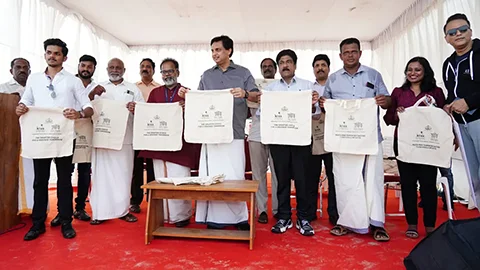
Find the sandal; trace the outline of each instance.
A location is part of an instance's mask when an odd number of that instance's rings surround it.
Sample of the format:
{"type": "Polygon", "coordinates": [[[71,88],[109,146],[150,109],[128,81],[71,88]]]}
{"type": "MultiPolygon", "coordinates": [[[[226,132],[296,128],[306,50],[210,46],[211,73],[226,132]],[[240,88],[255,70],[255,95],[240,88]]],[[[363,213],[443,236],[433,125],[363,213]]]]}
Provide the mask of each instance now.
{"type": "Polygon", "coordinates": [[[381,242],[385,242],[390,240],[390,236],[389,235],[385,229],[380,227],[374,227],[373,230],[373,238],[377,241],[381,242]]]}
{"type": "Polygon", "coordinates": [[[413,229],[408,229],[405,233],[406,237],[413,239],[415,239],[419,237],[418,231],[413,229]]]}
{"type": "Polygon", "coordinates": [[[331,234],[337,236],[344,236],[344,235],[348,234],[349,231],[344,227],[340,225],[337,225],[333,227],[330,231],[331,234]]]}
{"type": "Polygon", "coordinates": [[[120,219],[125,221],[128,222],[137,222],[138,218],[137,220],[137,217],[136,217],[130,213],[128,213],[128,214],[120,218],[120,219]]]}
{"type": "Polygon", "coordinates": [[[90,224],[93,225],[98,225],[104,222],[105,221],[101,220],[94,219],[90,221],[90,224]]]}

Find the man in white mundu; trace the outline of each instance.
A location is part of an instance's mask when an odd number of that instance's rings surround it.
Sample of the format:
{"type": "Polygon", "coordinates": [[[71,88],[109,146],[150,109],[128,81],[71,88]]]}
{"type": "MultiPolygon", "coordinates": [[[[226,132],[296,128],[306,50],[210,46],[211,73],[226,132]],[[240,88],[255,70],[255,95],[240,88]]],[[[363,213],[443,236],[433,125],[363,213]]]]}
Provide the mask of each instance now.
{"type": "Polygon", "coordinates": [[[106,220],[119,218],[128,222],[136,222],[137,218],[133,215],[129,213],[131,182],[132,181],[134,153],[132,142],[133,132],[133,114],[135,106],[135,102],[144,102],[143,96],[136,85],[125,81],[123,77],[125,70],[123,61],[117,58],[113,58],[108,63],[107,71],[109,77],[109,81],[101,83],[105,90],[98,88],[94,89],[89,95],[91,100],[104,99],[113,100],[126,103],[124,109],[129,111],[125,134],[123,137],[123,143],[120,150],[116,150],[103,148],[94,148],[92,152],[92,186],[90,196],[90,202],[92,210],[92,221],[89,223],[96,226],[106,220]]]}
{"type": "MultiPolygon", "coordinates": [[[[254,83],[254,79],[249,70],[244,67],[235,64],[229,59],[233,53],[233,40],[226,36],[220,36],[212,39],[210,43],[211,47],[212,57],[216,64],[213,68],[206,70],[203,74],[200,81],[198,89],[207,91],[210,90],[227,89],[232,88],[231,92],[234,97],[234,106],[233,121],[234,139],[232,143],[214,144],[203,144],[200,155],[199,176],[214,176],[220,174],[225,174],[225,181],[234,180],[243,180],[245,177],[245,153],[244,148],[245,130],[245,126],[248,110],[246,102],[247,99],[253,102],[257,102],[258,90],[254,83]]],[[[223,228],[229,225],[235,225],[238,229],[245,230],[249,230],[247,204],[243,202],[203,201],[197,201],[196,214],[196,221],[200,223],[206,223],[208,228],[223,228]]],[[[179,96],[184,97],[188,89],[182,88],[179,91],[179,96]]]]}
{"type": "MultiPolygon", "coordinates": [[[[59,39],[49,39],[44,42],[45,57],[48,67],[42,72],[30,75],[25,88],[25,92],[17,108],[17,115],[24,115],[28,110],[28,106],[32,106],[50,108],[61,108],[65,117],[69,119],[75,119],[92,116],[93,112],[84,87],[80,80],[63,69],[63,64],[67,59],[68,49],[65,43],[59,39]],[[83,110],[79,112],[74,109],[77,101],[80,104],[83,110]]],[[[25,236],[23,240],[32,240],[38,238],[41,234],[45,233],[45,224],[48,201],[48,183],[50,176],[50,166],[53,158],[42,158],[40,159],[34,159],[34,204],[32,214],[33,225],[25,236]]],[[[67,156],[54,156],[57,172],[57,191],[59,211],[61,222],[61,230],[63,237],[69,239],[75,237],[76,233],[71,224],[72,220],[73,208],[72,202],[73,196],[73,192],[71,180],[71,173],[72,159],[73,155],[67,156]]]]}
{"type": "MultiPolygon", "coordinates": [[[[198,169],[198,164],[200,152],[200,144],[187,143],[183,137],[183,124],[182,119],[178,119],[178,123],[181,127],[180,136],[181,149],[174,151],[155,151],[143,150],[139,152],[139,157],[145,158],[153,160],[154,171],[156,179],[163,178],[190,177],[192,169],[198,169]]],[[[176,81],[179,74],[179,65],[177,61],[170,58],[165,58],[160,65],[162,77],[165,85],[153,89],[147,102],[152,104],[159,103],[167,103],[171,105],[176,105],[181,110],[180,106],[185,106],[185,100],[178,95],[179,90],[184,87],[176,81]]],[[[164,215],[166,222],[173,223],[177,227],[183,227],[189,225],[192,212],[192,200],[169,199],[164,201],[164,215]]],[[[161,115],[160,119],[169,117],[167,121],[169,126],[174,124],[173,117],[169,116],[161,115]]]]}
{"type": "MultiPolygon", "coordinates": [[[[335,235],[340,236],[344,235],[351,231],[365,235],[370,229],[376,241],[388,241],[390,238],[384,227],[385,218],[384,203],[384,183],[382,137],[379,122],[377,120],[378,130],[378,153],[374,155],[356,155],[333,152],[333,171],[335,178],[335,185],[339,218],[336,225],[330,232],[335,235]]],[[[324,96],[320,100],[320,104],[323,108],[326,99],[354,99],[375,98],[376,104],[385,109],[389,107],[391,102],[388,92],[381,76],[376,70],[360,64],[359,60],[361,55],[360,42],[355,38],[344,39],[340,44],[340,55],[345,67],[330,75],[325,86],[324,96]]],[[[326,111],[327,118],[330,112],[326,111]]]]}

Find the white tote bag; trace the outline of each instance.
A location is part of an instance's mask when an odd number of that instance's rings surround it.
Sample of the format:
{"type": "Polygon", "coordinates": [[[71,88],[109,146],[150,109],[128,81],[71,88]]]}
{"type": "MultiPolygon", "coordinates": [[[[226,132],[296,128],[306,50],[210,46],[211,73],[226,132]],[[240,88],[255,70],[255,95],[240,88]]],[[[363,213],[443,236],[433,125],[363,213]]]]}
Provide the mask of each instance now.
{"type": "Polygon", "coordinates": [[[312,125],[311,121],[312,107],[312,91],[266,91],[262,93],[260,119],[260,123],[261,143],[266,144],[291,145],[296,146],[303,146],[311,144],[311,129],[312,125]]]}
{"type": "Polygon", "coordinates": [[[378,154],[378,119],[377,112],[378,108],[373,98],[362,99],[340,100],[327,99],[324,106],[326,112],[325,117],[325,151],[332,152],[347,154],[374,155],[378,154]]]}
{"type": "Polygon", "coordinates": [[[73,141],[75,136],[74,131],[74,121],[66,118],[63,114],[63,108],[44,108],[31,106],[28,113],[21,116],[20,120],[22,147],[22,157],[35,159],[48,158],[52,158],[69,156],[73,154],[73,141]]]}
{"type": "Polygon", "coordinates": [[[124,101],[120,101],[105,99],[97,99],[92,102],[94,110],[94,115],[92,116],[93,122],[93,138],[92,143],[94,148],[102,148],[116,150],[121,150],[124,140],[129,113],[126,107],[126,103],[124,101]]]}
{"type": "Polygon", "coordinates": [[[312,119],[312,155],[322,155],[328,153],[325,149],[324,144],[325,122],[325,113],[321,113],[320,118],[318,119],[312,119]]]}
{"type": "Polygon", "coordinates": [[[399,120],[398,129],[398,159],[404,162],[429,165],[445,168],[449,168],[451,163],[451,158],[453,154],[453,145],[454,135],[451,117],[443,110],[434,106],[418,106],[421,102],[426,101],[426,96],[416,102],[412,107],[406,108],[403,113],[398,113],[399,120]]]}
{"type": "Polygon", "coordinates": [[[203,143],[210,144],[231,143],[233,140],[233,122],[234,98],[229,89],[224,90],[191,90],[186,93],[185,102],[185,141],[192,143],[203,143]]]}
{"type": "Polygon", "coordinates": [[[165,151],[179,151],[182,147],[182,143],[183,121],[182,108],[177,101],[176,103],[137,103],[135,108],[133,134],[133,149],[138,150],[165,151]]]}
{"type": "Polygon", "coordinates": [[[75,146],[72,163],[90,163],[91,161],[92,142],[93,136],[93,124],[91,118],[85,118],[83,119],[79,119],[75,120],[75,131],[76,135],[75,146]]]}

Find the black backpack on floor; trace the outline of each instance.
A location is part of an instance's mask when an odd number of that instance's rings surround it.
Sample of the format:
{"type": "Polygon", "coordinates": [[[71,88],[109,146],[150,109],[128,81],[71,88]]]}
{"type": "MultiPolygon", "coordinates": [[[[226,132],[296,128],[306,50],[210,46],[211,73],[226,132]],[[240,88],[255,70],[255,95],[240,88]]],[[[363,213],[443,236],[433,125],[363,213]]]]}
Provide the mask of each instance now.
{"type": "Polygon", "coordinates": [[[404,260],[404,264],[407,270],[439,270],[443,269],[447,270],[476,270],[480,269],[480,216],[479,218],[460,220],[448,220],[440,226],[431,234],[418,243],[416,247],[411,252],[404,260]]]}

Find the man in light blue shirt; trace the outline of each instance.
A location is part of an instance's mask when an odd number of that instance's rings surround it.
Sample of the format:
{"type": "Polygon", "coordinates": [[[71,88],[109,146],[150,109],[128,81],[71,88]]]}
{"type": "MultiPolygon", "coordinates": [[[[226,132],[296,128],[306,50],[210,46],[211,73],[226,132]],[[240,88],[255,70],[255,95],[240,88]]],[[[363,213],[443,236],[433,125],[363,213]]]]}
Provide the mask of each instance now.
{"type": "MultiPolygon", "coordinates": [[[[336,225],[330,232],[335,235],[340,236],[344,235],[351,231],[358,233],[365,234],[371,230],[376,241],[389,241],[389,236],[384,227],[385,220],[383,187],[384,183],[382,141],[382,136],[378,119],[378,134],[379,150],[377,155],[355,155],[339,153],[333,153],[333,172],[335,176],[336,195],[339,218],[336,225]],[[352,168],[362,168],[358,172],[352,168]]],[[[326,99],[354,99],[375,98],[377,105],[385,109],[389,108],[391,101],[387,89],[379,72],[369,67],[360,64],[359,60],[362,54],[359,40],[355,38],[347,38],[340,43],[340,55],[345,67],[330,75],[327,81],[324,94],[320,101],[322,107],[326,99]]]]}
{"type": "MultiPolygon", "coordinates": [[[[311,197],[307,189],[312,185],[308,183],[309,179],[309,173],[308,169],[311,153],[311,145],[305,146],[275,145],[270,145],[270,150],[273,160],[278,183],[277,191],[278,205],[278,220],[271,230],[274,233],[284,233],[288,229],[292,228],[290,197],[291,189],[291,179],[294,179],[296,192],[297,208],[297,218],[296,227],[302,235],[309,236],[314,235],[314,230],[309,223],[311,220],[308,215],[308,209],[310,205],[311,197]]],[[[312,95],[315,105],[318,98],[318,93],[313,91],[313,83],[295,76],[297,57],[294,51],[288,49],[280,51],[276,58],[281,79],[268,85],[264,90],[269,91],[312,91],[312,95]]],[[[320,112],[319,108],[312,106],[312,111],[320,112]]]]}

